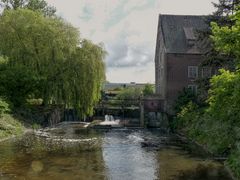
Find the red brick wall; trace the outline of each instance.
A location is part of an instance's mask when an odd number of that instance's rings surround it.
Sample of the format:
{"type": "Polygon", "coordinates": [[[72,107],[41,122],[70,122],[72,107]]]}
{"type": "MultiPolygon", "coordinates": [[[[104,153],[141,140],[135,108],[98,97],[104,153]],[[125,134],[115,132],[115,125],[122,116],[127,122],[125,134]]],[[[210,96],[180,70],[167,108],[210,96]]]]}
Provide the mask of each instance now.
{"type": "MultiPolygon", "coordinates": [[[[203,58],[201,55],[187,54],[167,54],[167,73],[166,98],[168,106],[172,104],[176,99],[178,95],[178,92],[182,90],[185,86],[186,87],[191,84],[195,84],[194,79],[192,79],[188,78],[188,66],[199,66],[203,60],[203,58]]],[[[199,67],[199,71],[201,70],[199,67]]],[[[198,73],[201,74],[201,72],[198,73]]]]}
{"type": "Polygon", "coordinates": [[[163,100],[162,100],[155,98],[145,98],[144,101],[144,110],[150,112],[162,112],[163,110],[163,100]]]}

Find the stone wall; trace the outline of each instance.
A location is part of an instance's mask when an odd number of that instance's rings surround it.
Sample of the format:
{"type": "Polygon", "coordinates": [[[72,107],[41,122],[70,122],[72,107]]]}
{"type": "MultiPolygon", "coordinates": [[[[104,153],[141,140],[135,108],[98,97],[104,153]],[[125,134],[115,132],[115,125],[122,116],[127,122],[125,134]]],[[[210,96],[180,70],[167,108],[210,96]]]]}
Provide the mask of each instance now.
{"type": "Polygon", "coordinates": [[[150,128],[154,128],[169,129],[169,123],[167,114],[166,114],[162,112],[145,112],[145,118],[146,126],[150,128]]]}
{"type": "Polygon", "coordinates": [[[164,100],[160,98],[157,96],[151,96],[153,97],[148,97],[143,99],[143,103],[144,107],[143,109],[144,113],[144,125],[147,127],[153,128],[157,128],[168,129],[169,127],[168,119],[166,114],[164,112],[164,100]]]}

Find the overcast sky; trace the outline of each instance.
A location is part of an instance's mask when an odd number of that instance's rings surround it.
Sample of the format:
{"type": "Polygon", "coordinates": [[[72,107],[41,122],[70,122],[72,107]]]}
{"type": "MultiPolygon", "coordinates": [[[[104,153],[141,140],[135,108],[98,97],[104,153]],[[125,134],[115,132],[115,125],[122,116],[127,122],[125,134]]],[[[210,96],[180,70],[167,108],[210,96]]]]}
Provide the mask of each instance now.
{"type": "Polygon", "coordinates": [[[107,80],[111,82],[145,82],[154,83],[155,72],[154,71],[154,62],[155,46],[157,33],[158,14],[173,14],[196,15],[209,15],[214,9],[211,2],[216,2],[219,0],[47,0],[48,4],[55,6],[59,15],[80,29],[81,37],[89,39],[96,43],[103,42],[108,53],[106,60],[107,74],[107,80]]]}

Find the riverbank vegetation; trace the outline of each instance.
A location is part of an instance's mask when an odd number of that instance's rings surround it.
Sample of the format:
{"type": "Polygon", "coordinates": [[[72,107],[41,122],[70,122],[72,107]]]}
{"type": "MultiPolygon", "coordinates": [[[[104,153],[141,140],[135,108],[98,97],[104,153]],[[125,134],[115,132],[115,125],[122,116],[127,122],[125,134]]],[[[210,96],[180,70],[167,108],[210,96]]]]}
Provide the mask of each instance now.
{"type": "Polygon", "coordinates": [[[102,44],[94,44],[89,40],[80,38],[79,30],[55,14],[55,8],[51,7],[43,0],[7,1],[1,0],[1,4],[4,9],[0,17],[0,96],[11,104],[10,108],[14,114],[20,109],[22,110],[33,109],[29,106],[36,106],[48,108],[75,109],[81,119],[93,114],[93,108],[100,98],[100,92],[102,83],[105,79],[105,66],[103,61],[105,57],[106,53],[102,44]]]}
{"type": "Polygon", "coordinates": [[[240,12],[238,9],[230,18],[231,22],[233,22],[232,26],[220,26],[216,23],[212,23],[212,34],[211,38],[214,44],[215,50],[222,54],[229,56],[234,57],[234,70],[221,69],[218,75],[213,76],[210,80],[210,88],[208,92],[208,96],[206,102],[199,102],[196,96],[194,101],[191,96],[180,96],[177,103],[182,105],[178,108],[177,115],[174,124],[178,131],[182,132],[191,138],[197,141],[201,144],[205,146],[208,150],[217,155],[227,157],[227,164],[233,171],[238,178],[240,178],[240,69],[240,44],[239,46],[240,39],[239,35],[240,31],[240,12]]]}
{"type": "Polygon", "coordinates": [[[11,115],[8,113],[10,113],[9,104],[0,98],[0,140],[6,138],[10,137],[11,136],[16,136],[22,134],[24,130],[24,126],[17,120],[11,115]]]}
{"type": "Polygon", "coordinates": [[[139,103],[140,99],[146,97],[144,98],[150,97],[154,95],[154,85],[149,83],[148,83],[143,86],[137,87],[138,86],[126,87],[118,87],[114,89],[111,89],[110,92],[103,92],[103,99],[108,100],[111,105],[116,106],[130,107],[131,106],[139,106],[139,103]],[[112,93],[114,95],[111,97],[108,95],[112,93]]]}

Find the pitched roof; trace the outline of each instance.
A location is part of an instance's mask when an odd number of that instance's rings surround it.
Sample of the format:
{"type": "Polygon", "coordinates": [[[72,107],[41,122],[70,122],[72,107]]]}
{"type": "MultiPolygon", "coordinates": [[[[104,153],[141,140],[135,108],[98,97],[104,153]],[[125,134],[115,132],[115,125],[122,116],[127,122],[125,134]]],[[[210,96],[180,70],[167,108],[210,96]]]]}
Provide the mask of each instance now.
{"type": "Polygon", "coordinates": [[[194,42],[198,38],[196,38],[198,31],[205,30],[209,27],[208,26],[205,21],[206,16],[202,16],[182,15],[160,15],[159,18],[159,28],[161,28],[166,49],[167,53],[182,53],[201,54],[201,51],[194,42]]]}

